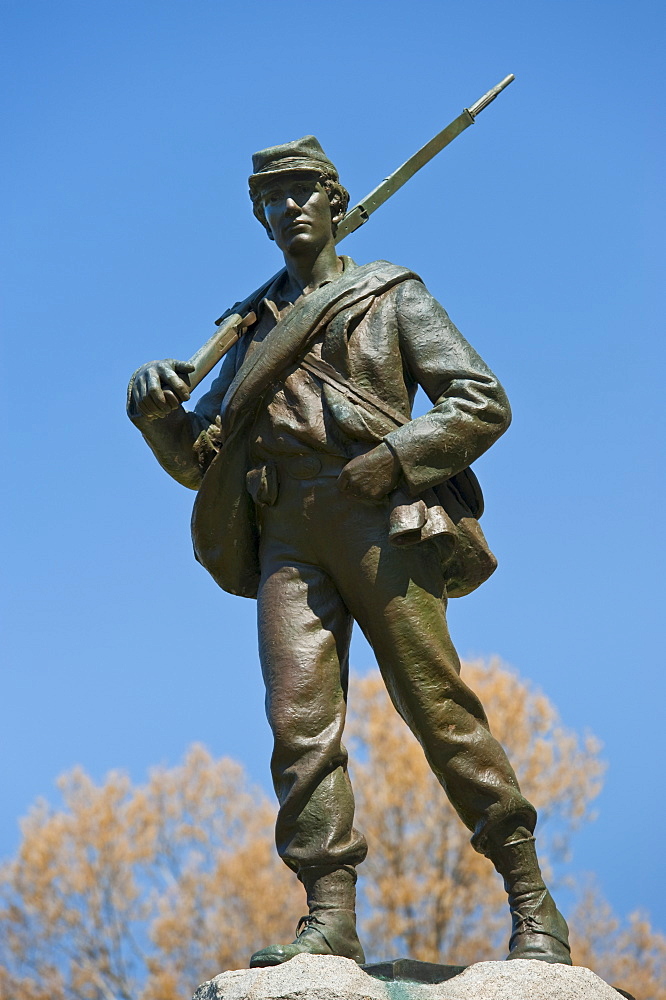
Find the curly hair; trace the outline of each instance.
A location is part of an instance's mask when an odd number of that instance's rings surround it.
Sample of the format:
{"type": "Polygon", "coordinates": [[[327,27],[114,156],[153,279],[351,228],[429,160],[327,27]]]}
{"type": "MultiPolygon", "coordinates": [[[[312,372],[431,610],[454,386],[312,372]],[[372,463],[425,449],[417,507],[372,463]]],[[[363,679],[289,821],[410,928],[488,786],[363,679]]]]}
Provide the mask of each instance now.
{"type": "MultiPolygon", "coordinates": [[[[331,215],[332,219],[340,214],[339,222],[346,212],[350,198],[349,193],[339,180],[336,171],[324,169],[320,171],[313,170],[327,194],[331,208],[331,215]]],[[[265,228],[270,239],[273,237],[267,222],[261,198],[262,185],[260,181],[250,184],[250,197],[252,201],[254,215],[265,228]]],[[[337,222],[333,226],[334,236],[337,229],[337,222]]]]}

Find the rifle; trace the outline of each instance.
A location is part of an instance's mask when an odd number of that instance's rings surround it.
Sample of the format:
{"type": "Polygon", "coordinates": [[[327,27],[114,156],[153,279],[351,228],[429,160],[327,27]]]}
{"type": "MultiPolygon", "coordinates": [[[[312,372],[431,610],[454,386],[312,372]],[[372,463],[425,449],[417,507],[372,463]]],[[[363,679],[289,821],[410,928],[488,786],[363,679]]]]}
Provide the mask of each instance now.
{"type": "MultiPolygon", "coordinates": [[[[516,78],[511,73],[473,104],[470,108],[463,109],[462,113],[385,179],[347,213],[338,226],[335,240],[336,244],[366,223],[374,212],[383,204],[419,170],[475,121],[476,116],[483,110],[516,78]]],[[[213,335],[192,357],[189,362],[195,369],[188,376],[190,388],[196,387],[240,338],[244,332],[256,319],[255,310],[273,281],[282,273],[282,269],[244,300],[237,302],[216,320],[217,329],[213,335]]]]}

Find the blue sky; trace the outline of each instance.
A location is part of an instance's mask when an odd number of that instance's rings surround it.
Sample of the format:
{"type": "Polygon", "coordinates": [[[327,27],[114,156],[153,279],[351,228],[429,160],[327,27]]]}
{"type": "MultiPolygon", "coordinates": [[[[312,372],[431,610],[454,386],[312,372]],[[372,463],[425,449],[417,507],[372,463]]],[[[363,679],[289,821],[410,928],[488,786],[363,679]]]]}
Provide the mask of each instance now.
{"type": "MultiPolygon", "coordinates": [[[[53,798],[56,775],[80,763],[97,778],[119,766],[140,781],[154,763],[176,763],[193,740],[244,761],[253,778],[267,787],[270,745],[255,647],[255,605],[221,593],[191,557],[188,526],[193,495],[165,477],[124,415],[124,391],[130,372],[151,357],[187,357],[211,334],[213,318],[276,270],[281,260],[252,216],[245,186],[253,150],[314,132],[356,200],[509,71],[517,80],[468,130],[342,247],[360,262],[382,257],[415,269],[502,380],[512,400],[515,421],[506,437],[476,465],[488,499],[483,527],[501,563],[496,575],[477,593],[450,606],[451,629],[462,656],[498,654],[550,696],[568,726],[600,737],[609,769],[596,821],[577,836],[570,871],[593,871],[619,914],[641,907],[666,931],[663,852],[664,598],[662,332],[663,236],[662,118],[664,6],[655,2],[420,2],[256,3],[3,0],[3,75],[10,150],[3,161],[5,390],[9,416],[3,445],[11,467],[4,528],[6,662],[3,667],[1,855],[18,842],[18,819],[39,795],[53,798]]],[[[371,651],[357,638],[352,659],[359,671],[372,665],[371,651]]]]}

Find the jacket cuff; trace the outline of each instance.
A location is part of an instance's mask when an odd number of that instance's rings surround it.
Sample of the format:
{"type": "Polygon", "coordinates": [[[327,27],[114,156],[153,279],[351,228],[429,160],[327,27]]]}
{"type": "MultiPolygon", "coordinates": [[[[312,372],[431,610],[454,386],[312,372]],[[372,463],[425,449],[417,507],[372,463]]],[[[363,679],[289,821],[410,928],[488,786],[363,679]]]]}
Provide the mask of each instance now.
{"type": "Polygon", "coordinates": [[[400,463],[403,477],[412,496],[417,496],[425,490],[441,483],[453,474],[448,467],[444,468],[444,456],[440,451],[436,458],[442,459],[442,464],[432,465],[431,460],[436,456],[415,455],[412,422],[398,428],[384,436],[383,440],[395,455],[400,463]]]}

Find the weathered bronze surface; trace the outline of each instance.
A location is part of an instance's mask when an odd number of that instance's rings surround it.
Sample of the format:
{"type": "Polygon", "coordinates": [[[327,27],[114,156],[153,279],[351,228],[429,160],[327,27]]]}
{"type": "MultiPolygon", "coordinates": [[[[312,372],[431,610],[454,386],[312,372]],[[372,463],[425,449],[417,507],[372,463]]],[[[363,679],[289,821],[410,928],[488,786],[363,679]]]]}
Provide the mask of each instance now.
{"type": "Polygon", "coordinates": [[[398,981],[434,984],[444,982],[455,977],[465,970],[466,966],[429,963],[410,959],[398,959],[379,963],[367,964],[363,966],[364,971],[375,978],[387,981],[398,981]]]}
{"type": "Polygon", "coordinates": [[[460,664],[446,625],[446,600],[479,587],[496,566],[478,523],[484,503],[470,464],[499,438],[511,422],[508,400],[499,382],[413,272],[384,261],[361,265],[336,253],[336,229],[343,221],[349,198],[334,167],[313,135],[254,154],[250,188],[254,213],[284,256],[285,268],[266,286],[210,389],[188,413],[190,363],[168,360],[146,364],[133,375],[128,394],[128,413],[167,472],[197,493],[192,522],[195,555],[224,590],[258,600],[259,648],[274,746],[271,768],[279,805],[276,833],[277,851],[306,887],[309,911],[291,944],[270,945],[253,955],[251,965],[276,965],[303,951],[365,960],[354,924],[356,866],[366,857],[366,841],[353,825],[354,803],[342,738],[346,709],[349,643],[354,619],[372,646],[393,704],[419,740],[433,770],[472,837],[473,848],[489,857],[504,879],[514,923],[508,957],[570,963],[566,926],[542,880],[534,847],[535,809],[524,797],[504,751],[491,734],[480,702],[460,677],[460,664]],[[433,403],[428,413],[413,420],[410,408],[420,385],[433,403]]]}

